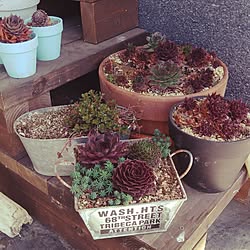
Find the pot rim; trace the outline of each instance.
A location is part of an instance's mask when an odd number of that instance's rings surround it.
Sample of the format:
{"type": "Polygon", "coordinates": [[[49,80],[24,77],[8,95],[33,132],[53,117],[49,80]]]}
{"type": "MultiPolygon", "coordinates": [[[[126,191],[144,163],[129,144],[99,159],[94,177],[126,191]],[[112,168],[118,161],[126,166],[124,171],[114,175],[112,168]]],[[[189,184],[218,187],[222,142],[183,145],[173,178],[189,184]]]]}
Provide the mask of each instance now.
{"type": "MultiPolygon", "coordinates": [[[[229,74],[228,69],[225,63],[218,58],[218,59],[222,66],[224,70],[224,75],[222,79],[215,85],[208,89],[203,90],[203,91],[186,95],[182,95],[158,96],[157,97],[158,100],[165,100],[166,98],[170,98],[178,100],[179,99],[185,97],[189,97],[187,98],[194,97],[199,95],[203,95],[208,94],[213,90],[216,91],[216,90],[225,84],[223,83],[228,81],[229,74]]],[[[108,81],[106,77],[103,69],[104,63],[108,60],[110,56],[123,52],[126,49],[123,49],[111,54],[104,59],[99,66],[98,72],[101,79],[102,77],[108,85],[114,87],[112,88],[118,89],[122,92],[126,93],[130,93],[133,96],[137,98],[146,98],[150,100],[151,99],[155,99],[156,96],[146,95],[136,92],[129,91],[114,84],[108,81]]],[[[138,46],[135,48],[140,48],[144,46],[142,46],[138,46]]]]}
{"type": "MultiPolygon", "coordinates": [[[[249,137],[242,139],[235,140],[229,141],[219,141],[209,140],[205,138],[200,138],[194,135],[192,135],[186,132],[177,126],[177,125],[173,119],[172,113],[176,110],[177,106],[178,106],[184,102],[185,101],[181,101],[171,106],[173,107],[170,108],[169,117],[169,123],[171,122],[174,127],[179,131],[186,135],[187,136],[191,137],[197,140],[197,141],[204,142],[204,141],[213,143],[218,144],[228,144],[241,142],[246,141],[250,139],[250,137],[249,137]]],[[[192,97],[195,99],[202,99],[208,97],[206,96],[201,95],[201,96],[192,97]]]]}
{"type": "Polygon", "coordinates": [[[46,111],[49,110],[54,110],[62,108],[67,106],[69,105],[57,105],[59,106],[54,106],[41,108],[30,111],[27,112],[18,117],[14,122],[13,125],[14,132],[21,138],[25,140],[31,140],[43,142],[48,142],[57,140],[60,141],[71,139],[74,140],[80,139],[87,138],[87,136],[83,136],[69,137],[60,138],[46,139],[33,138],[25,137],[19,134],[16,128],[17,122],[19,121],[26,116],[30,115],[28,114],[33,114],[39,112],[37,113],[41,113],[42,110],[46,111]]]}

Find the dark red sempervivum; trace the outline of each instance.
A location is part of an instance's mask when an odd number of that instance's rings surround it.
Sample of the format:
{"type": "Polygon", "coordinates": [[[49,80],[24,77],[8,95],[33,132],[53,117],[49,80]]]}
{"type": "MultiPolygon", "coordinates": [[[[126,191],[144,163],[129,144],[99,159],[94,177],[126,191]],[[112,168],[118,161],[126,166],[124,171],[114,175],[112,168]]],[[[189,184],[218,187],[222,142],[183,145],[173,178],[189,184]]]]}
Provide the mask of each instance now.
{"type": "Polygon", "coordinates": [[[115,168],[112,179],[114,187],[118,190],[125,193],[129,194],[136,199],[138,199],[150,193],[154,189],[155,185],[155,176],[152,168],[147,165],[146,162],[138,160],[129,160],[127,159],[115,168]]]}
{"type": "Polygon", "coordinates": [[[156,52],[158,59],[164,61],[168,61],[168,60],[176,58],[178,55],[178,48],[176,44],[175,43],[168,40],[164,41],[165,42],[160,43],[156,50],[156,52]]]}
{"type": "Polygon", "coordinates": [[[76,161],[83,165],[91,165],[103,163],[109,161],[113,163],[117,163],[119,159],[127,154],[127,143],[123,142],[119,140],[119,135],[116,133],[107,132],[103,134],[98,133],[94,130],[91,130],[88,135],[88,140],[85,144],[81,145],[77,145],[74,151],[75,151],[76,161]]]}
{"type": "Polygon", "coordinates": [[[194,48],[190,54],[188,55],[187,60],[188,65],[192,66],[193,67],[201,67],[207,65],[209,61],[211,58],[207,52],[202,48],[194,48]]]}
{"type": "Polygon", "coordinates": [[[240,100],[233,100],[230,104],[230,116],[232,120],[242,121],[246,119],[247,119],[247,115],[249,111],[249,109],[245,103],[244,103],[240,100]]]}

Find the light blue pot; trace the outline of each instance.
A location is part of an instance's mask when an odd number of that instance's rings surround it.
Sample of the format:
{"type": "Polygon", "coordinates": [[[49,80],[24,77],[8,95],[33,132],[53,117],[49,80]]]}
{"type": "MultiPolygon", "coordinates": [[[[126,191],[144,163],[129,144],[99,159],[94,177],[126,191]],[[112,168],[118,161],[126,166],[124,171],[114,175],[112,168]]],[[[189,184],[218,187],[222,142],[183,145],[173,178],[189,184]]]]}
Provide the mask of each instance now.
{"type": "MultiPolygon", "coordinates": [[[[38,40],[37,59],[41,61],[48,61],[57,59],[60,55],[61,47],[61,42],[63,27],[63,21],[61,18],[53,16],[49,16],[52,21],[57,23],[55,24],[50,26],[40,27],[35,27],[31,26],[32,30],[37,34],[38,38],[38,40]]],[[[26,19],[25,22],[26,24],[32,21],[30,20],[32,19],[26,19]]]]}
{"type": "Polygon", "coordinates": [[[0,56],[2,63],[3,63],[8,75],[11,77],[16,78],[25,78],[34,75],[36,72],[36,57],[38,44],[38,40],[37,36],[34,32],[32,35],[33,37],[32,39],[24,42],[16,43],[1,43],[0,41],[0,56]]]}

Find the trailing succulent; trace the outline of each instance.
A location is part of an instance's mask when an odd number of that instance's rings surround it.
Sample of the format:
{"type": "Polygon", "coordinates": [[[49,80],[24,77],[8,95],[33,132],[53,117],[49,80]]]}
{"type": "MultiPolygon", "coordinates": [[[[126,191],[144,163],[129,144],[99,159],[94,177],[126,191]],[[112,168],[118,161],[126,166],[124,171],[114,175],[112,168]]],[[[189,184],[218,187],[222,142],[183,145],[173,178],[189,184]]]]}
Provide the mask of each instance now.
{"type": "Polygon", "coordinates": [[[0,18],[0,42],[5,43],[17,43],[27,41],[31,39],[32,30],[26,25],[24,24],[24,20],[20,17],[16,15],[10,15],[10,16],[2,18],[0,18]]]}
{"type": "Polygon", "coordinates": [[[176,124],[187,132],[191,130],[193,134],[201,137],[205,136],[211,139],[227,141],[248,138],[250,135],[250,117],[249,108],[246,104],[239,100],[228,100],[221,96],[214,93],[202,98],[186,98],[182,105],[179,105],[176,109],[173,114],[173,118],[176,124]]]}
{"type": "Polygon", "coordinates": [[[73,131],[75,133],[82,135],[87,135],[91,129],[95,129],[101,133],[107,132],[109,131],[118,132],[122,134],[128,132],[125,130],[132,129],[136,129],[137,125],[137,121],[135,116],[135,112],[131,109],[119,108],[113,101],[105,102],[103,98],[103,94],[90,90],[89,92],[82,94],[80,101],[73,104],[72,111],[70,115],[65,121],[65,125],[68,129],[73,131]]]}
{"type": "Polygon", "coordinates": [[[160,163],[160,159],[167,157],[170,144],[166,136],[162,134],[157,129],[152,139],[140,140],[131,144],[120,141],[119,136],[115,133],[108,132],[101,134],[93,129],[88,136],[88,140],[85,145],[76,145],[75,152],[76,161],[75,170],[71,175],[72,181],[72,186],[71,191],[77,198],[81,198],[86,203],[85,207],[93,207],[97,201],[103,205],[127,205],[138,201],[145,196],[155,192],[156,188],[157,178],[155,171],[160,163]]]}
{"type": "Polygon", "coordinates": [[[183,45],[179,45],[172,41],[166,39],[166,37],[157,32],[146,38],[147,44],[142,47],[130,47],[123,51],[111,55],[104,65],[103,70],[108,80],[114,84],[129,90],[150,95],[154,94],[161,95],[184,95],[199,92],[215,85],[224,77],[224,68],[214,52],[209,52],[202,48],[196,48],[189,44],[183,45]]]}

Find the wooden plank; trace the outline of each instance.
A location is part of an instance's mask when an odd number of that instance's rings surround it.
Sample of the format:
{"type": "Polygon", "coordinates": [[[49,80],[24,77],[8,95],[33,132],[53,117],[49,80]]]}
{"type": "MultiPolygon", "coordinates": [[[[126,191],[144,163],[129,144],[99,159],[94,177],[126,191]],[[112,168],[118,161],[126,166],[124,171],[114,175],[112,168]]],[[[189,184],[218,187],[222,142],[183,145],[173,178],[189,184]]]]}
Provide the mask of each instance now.
{"type": "Polygon", "coordinates": [[[48,194],[48,190],[47,181],[52,177],[43,176],[37,173],[33,170],[33,167],[31,162],[28,156],[18,160],[14,159],[5,152],[4,153],[1,149],[0,152],[0,168],[4,166],[12,171],[28,182],[34,186],[42,192],[46,194],[48,194]]]}
{"type": "Polygon", "coordinates": [[[29,107],[28,102],[24,102],[12,107],[7,110],[0,110],[0,114],[1,118],[0,121],[0,125],[5,128],[6,128],[8,133],[14,133],[13,126],[14,121],[22,114],[29,111],[29,107]]]}
{"type": "Polygon", "coordinates": [[[30,111],[37,109],[46,107],[50,107],[51,105],[51,101],[50,92],[46,92],[48,93],[45,93],[41,95],[36,98],[29,100],[28,104],[29,108],[29,112],[30,111]]]}
{"type": "Polygon", "coordinates": [[[0,126],[0,150],[8,152],[8,155],[13,157],[15,158],[19,158],[24,156],[25,154],[26,156],[26,152],[21,142],[16,134],[8,132],[7,128],[2,128],[4,127],[0,126]]]}
{"type": "Polygon", "coordinates": [[[236,195],[235,198],[238,201],[245,204],[250,204],[250,178],[248,178],[247,182],[246,182],[236,195]]]}
{"type": "Polygon", "coordinates": [[[177,215],[171,224],[167,232],[158,234],[153,240],[150,235],[137,236],[142,240],[151,246],[157,248],[157,250],[165,250],[167,245],[167,249],[183,250],[192,249],[200,238],[205,234],[210,226],[220,214],[227,205],[245,182],[246,180],[246,172],[247,171],[243,170],[240,175],[236,182],[232,186],[232,187],[223,193],[211,194],[199,192],[185,185],[185,189],[187,193],[188,200],[182,206],[177,215]],[[184,242],[178,242],[180,237],[182,233],[184,236],[184,242]]]}
{"type": "Polygon", "coordinates": [[[207,237],[207,232],[195,246],[193,249],[194,250],[205,250],[206,243],[207,237]]]}
{"type": "MultiPolygon", "coordinates": [[[[51,106],[51,102],[50,93],[48,92],[31,99],[29,102],[23,102],[6,110],[0,110],[0,126],[6,128],[8,133],[14,133],[13,124],[16,119],[21,115],[29,111],[40,108],[45,107],[51,106]]],[[[38,93],[40,90],[38,86],[38,88],[38,93]]]]}
{"type": "Polygon", "coordinates": [[[95,44],[115,36],[121,33],[129,30],[138,26],[138,1],[136,0],[117,1],[109,0],[103,0],[101,1],[90,2],[82,1],[80,2],[83,32],[84,36],[84,41],[90,42],[95,44]]]}
{"type": "MultiPolygon", "coordinates": [[[[88,44],[79,40],[63,46],[61,56],[56,61],[46,62],[38,62],[37,67],[37,72],[34,76],[22,79],[14,79],[6,76],[1,82],[0,89],[0,109],[5,110],[17,105],[22,102],[32,99],[55,88],[64,84],[98,68],[100,62],[107,56],[112,53],[125,47],[128,42],[136,41],[141,44],[145,39],[145,31],[141,29],[136,28],[97,45],[88,44]]],[[[3,72],[0,76],[0,78],[7,73],[3,72]]]]}

